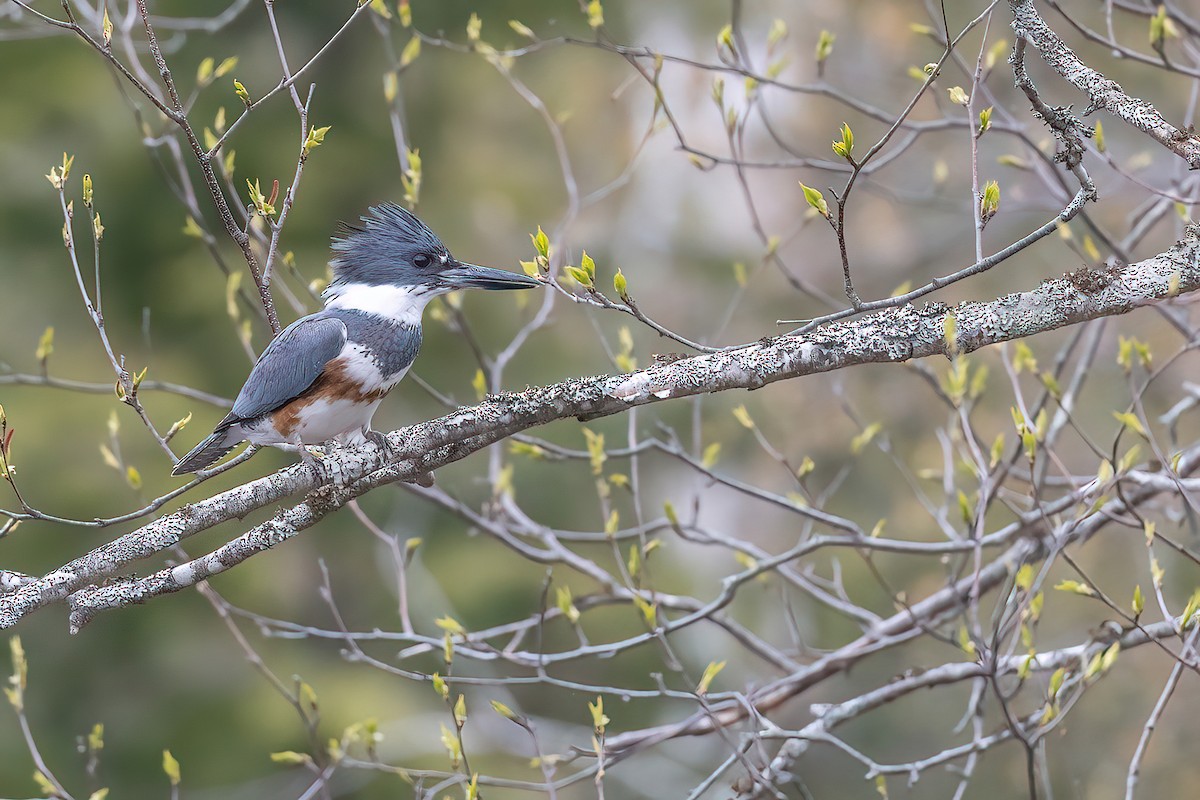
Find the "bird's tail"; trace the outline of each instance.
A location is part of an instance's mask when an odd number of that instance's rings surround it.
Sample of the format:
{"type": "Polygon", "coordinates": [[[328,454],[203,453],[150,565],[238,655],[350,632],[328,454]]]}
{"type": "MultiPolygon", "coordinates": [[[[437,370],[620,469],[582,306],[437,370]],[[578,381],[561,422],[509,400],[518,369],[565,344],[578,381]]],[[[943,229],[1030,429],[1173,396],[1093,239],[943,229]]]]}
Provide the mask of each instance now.
{"type": "Polygon", "coordinates": [[[215,431],[184,456],[174,467],[171,474],[175,476],[196,472],[207,468],[233,449],[240,443],[241,439],[226,428],[215,431]]]}

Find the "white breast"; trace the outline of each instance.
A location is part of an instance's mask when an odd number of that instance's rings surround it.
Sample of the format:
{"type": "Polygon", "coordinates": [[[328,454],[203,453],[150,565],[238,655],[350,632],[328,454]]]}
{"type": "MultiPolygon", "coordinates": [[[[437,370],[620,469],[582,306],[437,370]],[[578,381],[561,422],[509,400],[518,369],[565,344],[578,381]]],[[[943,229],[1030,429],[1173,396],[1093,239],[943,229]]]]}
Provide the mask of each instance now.
{"type": "Polygon", "coordinates": [[[377,315],[394,322],[420,328],[423,309],[437,293],[428,291],[425,287],[413,286],[370,285],[359,283],[330,285],[326,292],[329,296],[325,307],[331,309],[349,309],[377,315]]]}
{"type": "Polygon", "coordinates": [[[396,381],[385,387],[385,381],[377,362],[365,348],[353,342],[347,342],[336,359],[344,366],[344,373],[347,378],[360,384],[364,393],[372,392],[382,389],[389,389],[396,381]]]}

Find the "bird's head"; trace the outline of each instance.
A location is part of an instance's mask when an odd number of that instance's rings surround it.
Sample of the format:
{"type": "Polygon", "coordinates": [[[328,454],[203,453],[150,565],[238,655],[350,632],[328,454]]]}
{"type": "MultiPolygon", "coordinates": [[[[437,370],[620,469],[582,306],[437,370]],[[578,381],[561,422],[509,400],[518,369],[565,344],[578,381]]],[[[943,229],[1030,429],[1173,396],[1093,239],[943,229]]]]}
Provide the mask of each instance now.
{"type": "Polygon", "coordinates": [[[401,290],[412,295],[428,298],[459,289],[476,288],[495,290],[524,289],[541,285],[537,279],[503,270],[464,263],[454,258],[440,239],[412,213],[395,204],[386,203],[369,209],[369,215],[362,217],[362,226],[346,226],[344,235],[334,240],[332,247],[335,255],[330,264],[334,277],[326,294],[335,297],[352,287],[359,291],[376,287],[401,290]]]}

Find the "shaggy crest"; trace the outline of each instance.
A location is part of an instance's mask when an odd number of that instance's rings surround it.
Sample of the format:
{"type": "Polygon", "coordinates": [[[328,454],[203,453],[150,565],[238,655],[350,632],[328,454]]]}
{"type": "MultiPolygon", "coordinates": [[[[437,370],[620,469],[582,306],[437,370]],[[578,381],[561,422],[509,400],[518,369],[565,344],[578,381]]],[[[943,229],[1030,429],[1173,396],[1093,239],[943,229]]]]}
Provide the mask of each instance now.
{"type": "Polygon", "coordinates": [[[428,281],[428,274],[413,267],[413,259],[422,253],[436,262],[444,263],[451,257],[445,245],[422,221],[401,206],[391,203],[370,207],[368,215],[361,217],[362,226],[343,224],[344,235],[334,239],[331,246],[335,257],[329,262],[334,275],[332,286],[349,283],[418,285],[428,281]]]}

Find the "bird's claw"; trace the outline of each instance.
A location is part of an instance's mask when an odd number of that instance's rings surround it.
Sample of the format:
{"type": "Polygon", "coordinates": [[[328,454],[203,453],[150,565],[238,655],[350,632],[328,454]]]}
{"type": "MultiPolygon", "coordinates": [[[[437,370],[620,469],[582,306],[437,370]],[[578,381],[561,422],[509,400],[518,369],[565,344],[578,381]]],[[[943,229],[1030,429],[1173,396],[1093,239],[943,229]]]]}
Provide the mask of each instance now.
{"type": "MultiPolygon", "coordinates": [[[[364,437],[382,453],[386,461],[391,461],[399,455],[397,449],[393,447],[389,439],[384,434],[377,431],[368,430],[364,432],[364,437]]],[[[427,488],[434,486],[433,472],[420,474],[406,481],[427,488]]]]}
{"type": "Polygon", "coordinates": [[[319,460],[314,459],[309,465],[318,484],[325,485],[331,485],[341,487],[346,485],[347,481],[340,462],[336,459],[327,458],[319,460]]]}
{"type": "Polygon", "coordinates": [[[365,439],[379,450],[387,460],[390,460],[394,454],[394,450],[386,435],[378,431],[369,430],[364,432],[365,439]]]}
{"type": "Polygon", "coordinates": [[[331,452],[315,448],[316,454],[308,449],[301,446],[300,451],[302,460],[312,473],[315,481],[318,485],[331,485],[340,487],[346,485],[347,481],[339,459],[331,452]]]}

